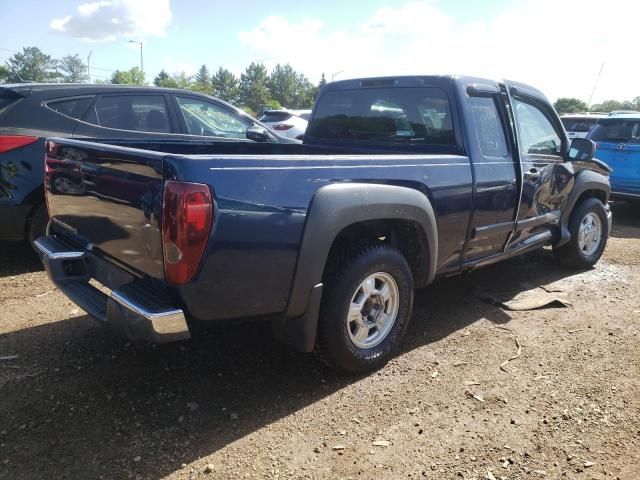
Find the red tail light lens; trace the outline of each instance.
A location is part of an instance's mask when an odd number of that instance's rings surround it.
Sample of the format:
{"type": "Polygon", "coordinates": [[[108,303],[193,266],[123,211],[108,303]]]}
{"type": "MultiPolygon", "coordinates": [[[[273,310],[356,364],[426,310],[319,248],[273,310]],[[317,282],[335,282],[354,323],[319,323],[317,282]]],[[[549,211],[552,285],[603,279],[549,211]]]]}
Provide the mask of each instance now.
{"type": "Polygon", "coordinates": [[[198,268],[207,243],[213,222],[213,209],[211,193],[207,185],[202,184],[172,181],[166,181],[164,188],[162,228],[164,265],[166,278],[169,283],[175,285],[180,285],[190,282],[198,268]]]}
{"type": "Polygon", "coordinates": [[[0,135],[0,153],[4,153],[33,143],[37,141],[39,137],[33,136],[7,135],[0,135]]]}
{"type": "Polygon", "coordinates": [[[273,125],[273,129],[279,131],[284,131],[292,128],[293,126],[294,125],[279,124],[274,126],[273,125]]]}

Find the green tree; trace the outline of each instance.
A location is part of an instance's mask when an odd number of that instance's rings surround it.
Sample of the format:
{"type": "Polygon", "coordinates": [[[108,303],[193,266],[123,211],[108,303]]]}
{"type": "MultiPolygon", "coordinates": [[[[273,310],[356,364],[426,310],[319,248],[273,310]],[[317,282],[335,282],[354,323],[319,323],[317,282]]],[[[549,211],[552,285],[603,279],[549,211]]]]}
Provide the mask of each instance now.
{"type": "Polygon", "coordinates": [[[283,106],[289,108],[294,108],[295,99],[298,93],[298,75],[294,69],[289,64],[283,65],[277,64],[271,72],[268,78],[267,84],[272,98],[276,100],[283,106]]]}
{"type": "Polygon", "coordinates": [[[0,84],[10,82],[13,75],[10,71],[9,68],[3,65],[0,65],[0,84]]]}
{"type": "Polygon", "coordinates": [[[184,89],[189,89],[191,86],[191,77],[187,75],[183,70],[180,74],[176,74],[172,75],[172,78],[175,82],[177,88],[184,89]]]}
{"type": "Polygon", "coordinates": [[[145,77],[143,72],[137,66],[128,70],[122,71],[117,69],[113,74],[110,80],[110,83],[115,84],[140,85],[144,85],[145,81],[145,77]]]}
{"type": "Polygon", "coordinates": [[[249,108],[253,111],[259,114],[267,107],[273,107],[275,103],[270,94],[267,84],[268,80],[267,69],[263,64],[252,62],[241,75],[239,85],[239,100],[241,104],[249,108]]]}
{"type": "Polygon", "coordinates": [[[68,55],[62,58],[58,63],[58,67],[62,74],[62,80],[71,83],[83,83],[88,81],[87,68],[78,54],[73,55],[68,55]]]}
{"type": "Polygon", "coordinates": [[[43,82],[56,80],[59,76],[56,70],[57,65],[57,61],[50,56],[41,51],[38,47],[24,47],[21,53],[17,53],[10,57],[8,61],[14,71],[25,81],[43,82]]]}
{"type": "Polygon", "coordinates": [[[178,88],[178,83],[174,78],[170,77],[168,73],[164,69],[155,77],[153,82],[155,86],[159,87],[172,88],[178,88]]]}
{"type": "Polygon", "coordinates": [[[568,113],[573,113],[586,112],[588,108],[587,104],[583,101],[579,99],[575,98],[558,98],[554,104],[554,107],[558,113],[558,114],[562,115],[568,113]]]}
{"type": "Polygon", "coordinates": [[[211,80],[209,71],[205,64],[203,64],[195,75],[194,78],[194,82],[192,86],[193,90],[208,94],[211,92],[211,80]]]}
{"type": "Polygon", "coordinates": [[[217,72],[213,75],[211,80],[212,88],[212,94],[221,99],[233,104],[238,103],[239,99],[239,84],[238,80],[232,72],[224,68],[220,67],[217,72]]]}
{"type": "Polygon", "coordinates": [[[591,110],[595,112],[601,112],[608,113],[615,110],[621,110],[626,109],[624,103],[620,101],[614,100],[607,100],[603,102],[592,106],[591,110]]]}

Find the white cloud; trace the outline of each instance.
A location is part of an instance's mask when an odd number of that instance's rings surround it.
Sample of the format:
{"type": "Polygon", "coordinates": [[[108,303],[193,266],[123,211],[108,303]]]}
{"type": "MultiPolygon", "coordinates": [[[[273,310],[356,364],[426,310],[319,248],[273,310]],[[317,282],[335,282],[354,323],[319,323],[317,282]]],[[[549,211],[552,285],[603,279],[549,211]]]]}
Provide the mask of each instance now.
{"type": "Polygon", "coordinates": [[[597,0],[516,0],[488,20],[460,21],[445,12],[437,0],[409,1],[397,8],[382,7],[366,17],[355,19],[351,30],[332,29],[319,20],[308,19],[298,23],[291,23],[284,17],[268,17],[253,30],[239,34],[240,40],[252,49],[254,57],[262,59],[267,66],[288,62],[315,80],[324,72],[330,80],[332,73],[343,70],[339,78],[380,75],[451,73],[513,79],[529,83],[543,90],[552,99],[561,96],[576,96],[588,100],[602,62],[605,66],[593,102],[607,98],[630,99],[640,94],[637,79],[640,75],[640,64],[632,60],[636,43],[636,20],[640,14],[640,2],[623,0],[609,0],[605,9],[597,0]]]}
{"type": "Polygon", "coordinates": [[[92,42],[112,41],[120,37],[126,37],[145,38],[149,36],[164,36],[166,30],[172,19],[170,0],[101,0],[92,3],[80,4],[74,14],[51,20],[50,26],[53,30],[69,36],[92,42]]]}

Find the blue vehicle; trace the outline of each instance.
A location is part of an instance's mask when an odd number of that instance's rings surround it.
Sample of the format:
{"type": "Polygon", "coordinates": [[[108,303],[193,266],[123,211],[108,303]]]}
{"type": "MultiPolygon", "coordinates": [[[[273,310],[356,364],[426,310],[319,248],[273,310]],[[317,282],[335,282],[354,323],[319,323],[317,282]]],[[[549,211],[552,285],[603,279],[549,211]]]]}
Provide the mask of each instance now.
{"type": "Polygon", "coordinates": [[[276,337],[299,351],[317,351],[326,362],[346,372],[367,372],[384,365],[398,347],[411,317],[414,289],[429,285],[436,278],[467,271],[550,245],[560,262],[574,268],[590,268],[600,259],[611,227],[609,169],[594,158],[595,144],[583,138],[569,141],[556,112],[541,92],[523,84],[467,77],[427,76],[348,80],[327,84],[319,94],[303,144],[231,143],[197,147],[181,141],[159,145],[143,140],[114,143],[53,138],[46,143],[45,188],[50,217],[47,235],[35,241],[52,281],[79,306],[131,339],[164,342],[189,338],[196,325],[249,317],[271,322],[276,337]],[[53,179],[68,178],[74,189],[58,189],[53,179]],[[96,288],[95,280],[109,290],[96,288]]]}
{"type": "Polygon", "coordinates": [[[597,146],[596,157],[610,166],[613,170],[610,177],[613,198],[640,201],[640,112],[631,114],[617,114],[600,119],[587,138],[595,142],[597,146]]]}

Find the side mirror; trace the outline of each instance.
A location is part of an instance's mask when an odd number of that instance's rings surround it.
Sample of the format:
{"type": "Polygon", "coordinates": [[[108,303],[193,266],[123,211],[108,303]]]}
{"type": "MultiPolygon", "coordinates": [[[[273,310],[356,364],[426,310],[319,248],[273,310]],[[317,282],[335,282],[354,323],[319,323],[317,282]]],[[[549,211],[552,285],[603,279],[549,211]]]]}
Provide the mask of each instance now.
{"type": "Polygon", "coordinates": [[[588,139],[582,138],[574,138],[571,143],[568,156],[570,160],[577,161],[590,161],[594,159],[596,150],[596,144],[592,141],[588,139]]]}
{"type": "Polygon", "coordinates": [[[246,129],[246,138],[258,142],[265,142],[270,140],[270,137],[266,129],[258,125],[254,125],[246,129]]]}

